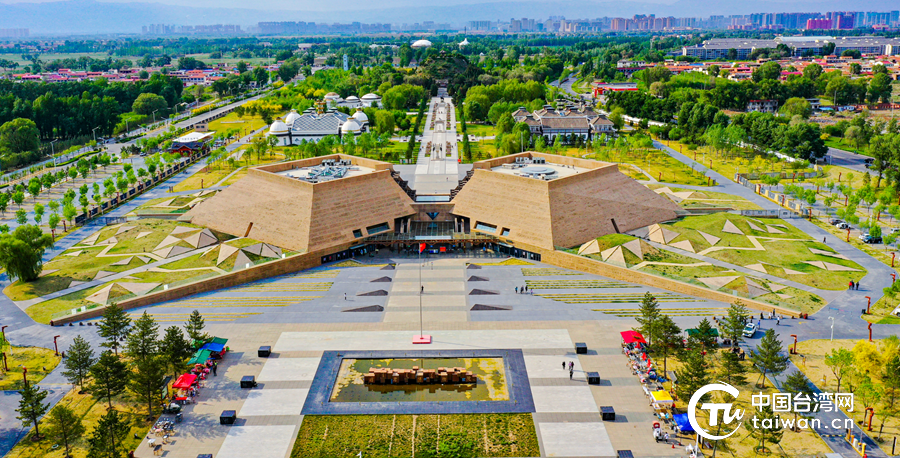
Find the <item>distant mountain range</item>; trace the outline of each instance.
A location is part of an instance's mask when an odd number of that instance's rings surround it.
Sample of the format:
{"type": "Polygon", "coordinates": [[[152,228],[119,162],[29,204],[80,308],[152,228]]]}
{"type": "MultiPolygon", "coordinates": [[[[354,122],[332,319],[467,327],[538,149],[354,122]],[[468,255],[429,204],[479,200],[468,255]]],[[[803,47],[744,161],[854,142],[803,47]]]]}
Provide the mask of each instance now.
{"type": "Polygon", "coordinates": [[[68,0],[39,3],[0,3],[0,28],[29,28],[32,35],[98,34],[115,33],[139,33],[143,25],[162,23],[184,25],[238,24],[244,27],[254,25],[261,21],[279,21],[391,23],[409,23],[431,21],[461,25],[470,20],[493,20],[525,17],[543,19],[552,15],[570,18],[629,17],[635,14],[655,14],[659,16],[692,17],[769,12],[883,11],[900,9],[895,0],[868,0],[862,4],[855,0],[795,1],[759,1],[723,0],[712,2],[705,0],[680,0],[670,4],[614,1],[543,2],[523,1],[468,3],[464,0],[457,0],[456,4],[444,3],[440,6],[398,6],[375,9],[357,8],[346,9],[348,4],[336,3],[336,9],[329,11],[272,10],[174,5],[144,2],[119,3],[90,0],[68,0]]]}

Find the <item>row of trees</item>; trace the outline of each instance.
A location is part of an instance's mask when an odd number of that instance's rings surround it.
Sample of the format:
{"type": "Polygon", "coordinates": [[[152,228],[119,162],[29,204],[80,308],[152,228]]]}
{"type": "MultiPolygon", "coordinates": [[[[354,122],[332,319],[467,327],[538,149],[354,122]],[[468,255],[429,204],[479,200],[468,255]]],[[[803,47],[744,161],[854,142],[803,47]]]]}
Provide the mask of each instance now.
{"type": "MultiPolygon", "coordinates": [[[[115,305],[110,305],[97,326],[98,334],[105,340],[100,344],[105,350],[96,358],[92,346],[81,336],[75,337],[63,362],[65,367],[64,376],[83,393],[88,392],[99,401],[108,403],[107,413],[100,418],[87,439],[89,458],[121,457],[125,451],[122,444],[131,428],[132,421],[128,413],[118,411],[112,400],[129,395],[128,399],[147,404],[146,421],[153,420],[154,406],[161,405],[159,395],[164,387],[166,374],[175,376],[187,369],[185,365],[197,344],[205,343],[210,337],[203,332],[204,320],[197,310],[192,313],[184,327],[170,326],[161,336],[158,324],[146,312],[132,323],[125,311],[115,305]]],[[[49,428],[45,432],[52,438],[65,446],[67,456],[72,447],[87,431],[82,417],[66,405],[60,404],[52,409],[46,419],[42,419],[49,409],[49,404],[44,403],[48,393],[35,384],[26,384],[17,411],[25,427],[34,426],[34,439],[42,440],[41,421],[49,423],[49,428]]]]}

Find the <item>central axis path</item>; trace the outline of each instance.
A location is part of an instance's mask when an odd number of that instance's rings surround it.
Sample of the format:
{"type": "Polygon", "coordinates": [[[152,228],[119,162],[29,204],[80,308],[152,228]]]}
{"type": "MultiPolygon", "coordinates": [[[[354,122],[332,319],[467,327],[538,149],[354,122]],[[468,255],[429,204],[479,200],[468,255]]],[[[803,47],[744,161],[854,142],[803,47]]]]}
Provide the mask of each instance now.
{"type": "Polygon", "coordinates": [[[418,155],[413,186],[418,195],[448,195],[458,184],[458,162],[459,158],[457,140],[455,109],[451,98],[447,95],[445,90],[441,89],[436,97],[431,99],[425,121],[422,139],[418,155]]]}

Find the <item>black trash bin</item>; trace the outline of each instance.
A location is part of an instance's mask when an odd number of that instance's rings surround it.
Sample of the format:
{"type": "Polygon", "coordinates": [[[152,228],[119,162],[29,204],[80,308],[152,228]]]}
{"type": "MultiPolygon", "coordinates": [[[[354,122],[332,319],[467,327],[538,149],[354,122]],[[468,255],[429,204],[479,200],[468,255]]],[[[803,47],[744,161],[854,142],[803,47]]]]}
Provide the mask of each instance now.
{"type": "Polygon", "coordinates": [[[271,346],[260,346],[258,350],[258,357],[269,357],[271,353],[271,346]]]}
{"type": "Polygon", "coordinates": [[[232,410],[226,410],[221,413],[220,419],[220,424],[225,425],[231,425],[235,423],[236,419],[236,411],[232,410]]]}
{"type": "Polygon", "coordinates": [[[587,373],[588,384],[597,385],[601,384],[600,383],[600,377],[599,372],[587,372],[587,373]]]}
{"type": "Polygon", "coordinates": [[[246,376],[243,376],[240,382],[240,386],[242,389],[245,388],[253,388],[257,386],[257,383],[254,376],[248,376],[250,375],[246,376]]]}
{"type": "Polygon", "coordinates": [[[582,343],[580,342],[575,344],[576,354],[587,354],[588,350],[586,343],[582,343]]]}

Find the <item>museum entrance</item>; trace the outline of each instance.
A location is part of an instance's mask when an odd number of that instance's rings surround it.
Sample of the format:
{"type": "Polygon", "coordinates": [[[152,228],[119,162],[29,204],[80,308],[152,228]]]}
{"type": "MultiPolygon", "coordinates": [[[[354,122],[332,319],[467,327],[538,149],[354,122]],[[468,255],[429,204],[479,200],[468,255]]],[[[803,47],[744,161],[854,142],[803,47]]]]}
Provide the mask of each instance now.
{"type": "Polygon", "coordinates": [[[387,249],[391,252],[418,257],[422,244],[425,244],[422,256],[448,256],[493,257],[500,256],[499,249],[499,240],[496,236],[480,233],[470,233],[459,231],[456,223],[452,221],[410,221],[406,232],[399,232],[376,234],[366,239],[366,243],[387,249]]]}

